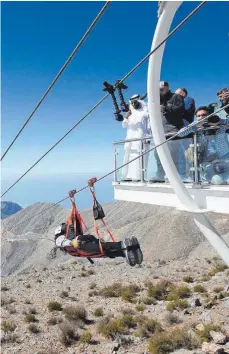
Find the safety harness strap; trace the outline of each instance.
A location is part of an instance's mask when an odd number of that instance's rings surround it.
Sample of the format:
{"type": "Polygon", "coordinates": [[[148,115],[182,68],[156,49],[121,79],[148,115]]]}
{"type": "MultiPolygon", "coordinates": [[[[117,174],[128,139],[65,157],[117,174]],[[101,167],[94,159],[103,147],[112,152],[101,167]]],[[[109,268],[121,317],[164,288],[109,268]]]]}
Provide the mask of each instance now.
{"type": "MultiPolygon", "coordinates": [[[[76,225],[77,219],[79,222],[81,231],[83,234],[83,225],[87,231],[88,229],[84,221],[76,207],[75,201],[74,198],[74,194],[77,192],[74,190],[69,192],[69,196],[72,204],[72,208],[70,216],[67,220],[67,226],[65,236],[65,238],[67,238],[69,230],[70,225],[72,225],[73,223],[74,229],[74,237],[77,237],[77,232],[76,225]]],[[[95,227],[96,234],[98,238],[99,242],[99,246],[102,257],[104,255],[104,251],[102,247],[100,236],[98,228],[95,227]]],[[[75,252],[82,256],[86,256],[86,253],[84,253],[81,251],[78,250],[75,252]]]]}
{"type": "MultiPolygon", "coordinates": [[[[97,204],[98,204],[95,194],[94,182],[95,184],[97,180],[97,179],[95,176],[88,181],[88,185],[91,193],[92,194],[93,202],[93,207],[97,204]]],[[[114,241],[115,243],[115,239],[111,232],[108,228],[103,218],[104,217],[99,217],[98,220],[101,220],[106,230],[110,236],[113,243],[114,241]]],[[[100,240],[99,228],[97,224],[96,220],[94,220],[94,226],[96,234],[100,240]]],[[[101,212],[102,211],[102,215],[106,216],[105,215],[103,211],[103,210],[99,211],[101,212]]],[[[102,207],[100,208],[102,209],[102,207]]]]}

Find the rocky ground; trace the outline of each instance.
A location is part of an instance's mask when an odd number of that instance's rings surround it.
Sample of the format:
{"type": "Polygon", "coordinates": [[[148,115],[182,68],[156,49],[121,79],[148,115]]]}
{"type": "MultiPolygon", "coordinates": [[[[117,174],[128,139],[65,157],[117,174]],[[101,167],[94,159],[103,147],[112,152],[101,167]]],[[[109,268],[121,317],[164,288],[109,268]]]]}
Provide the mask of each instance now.
{"type": "Polygon", "coordinates": [[[121,354],[128,353],[135,354],[150,353],[161,354],[173,352],[180,353],[229,353],[229,271],[216,257],[213,259],[163,262],[145,263],[141,266],[131,268],[122,261],[96,261],[93,266],[84,262],[77,262],[71,259],[63,262],[54,268],[31,269],[25,273],[6,277],[2,282],[2,354],[38,354],[115,353],[121,354]]]}
{"type": "MultiPolygon", "coordinates": [[[[143,265],[131,268],[122,259],[110,260],[96,260],[93,266],[86,260],[77,260],[58,251],[56,259],[47,259],[46,256],[53,246],[53,235],[55,227],[66,219],[67,211],[58,205],[52,211],[44,212],[50,205],[46,203],[38,203],[19,212],[3,221],[1,302],[2,308],[2,327],[1,338],[3,354],[93,354],[125,354],[166,354],[170,353],[183,354],[229,353],[229,270],[219,259],[210,245],[205,241],[195,225],[191,214],[171,208],[124,202],[116,202],[105,206],[106,220],[117,239],[132,235],[139,238],[144,254],[143,265]],[[32,215],[42,212],[42,217],[38,216],[27,221],[32,215]]],[[[229,244],[229,216],[210,213],[209,218],[229,244]]],[[[91,210],[80,213],[90,227],[92,219],[91,210]]]]}

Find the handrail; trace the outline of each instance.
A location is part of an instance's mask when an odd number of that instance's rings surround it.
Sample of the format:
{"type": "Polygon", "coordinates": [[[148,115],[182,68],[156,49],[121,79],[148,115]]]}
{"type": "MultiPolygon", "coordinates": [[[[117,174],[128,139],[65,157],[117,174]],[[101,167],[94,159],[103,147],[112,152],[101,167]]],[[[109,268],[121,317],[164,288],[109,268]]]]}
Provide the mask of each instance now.
{"type": "MultiPolygon", "coordinates": [[[[229,128],[229,124],[224,124],[222,125],[220,124],[216,126],[202,127],[200,127],[195,133],[191,133],[186,136],[180,137],[176,137],[173,139],[171,140],[181,140],[186,139],[192,137],[193,137],[196,132],[207,131],[215,130],[219,129],[220,126],[228,126],[229,128]]],[[[153,139],[153,136],[147,136],[147,137],[135,139],[129,139],[117,141],[115,141],[111,144],[116,145],[123,144],[129,142],[140,141],[149,140],[153,139]]],[[[170,135],[168,134],[169,135],[165,137],[168,138],[172,135],[170,135]]],[[[226,134],[228,134],[227,132],[226,134]]]]}

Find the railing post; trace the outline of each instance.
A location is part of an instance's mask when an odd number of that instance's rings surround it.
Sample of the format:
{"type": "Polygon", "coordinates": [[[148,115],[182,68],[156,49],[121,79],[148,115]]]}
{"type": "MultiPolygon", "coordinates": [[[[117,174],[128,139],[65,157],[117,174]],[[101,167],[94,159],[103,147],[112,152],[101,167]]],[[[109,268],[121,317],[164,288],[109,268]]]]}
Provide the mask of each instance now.
{"type": "Polygon", "coordinates": [[[114,168],[115,166],[114,170],[115,168],[114,177],[114,182],[117,182],[117,170],[116,172],[117,164],[117,159],[116,154],[117,156],[116,146],[117,145],[113,144],[114,148],[114,168]]]}
{"type": "Polygon", "coordinates": [[[194,184],[199,184],[200,182],[199,166],[198,155],[198,148],[197,137],[197,133],[194,133],[193,139],[194,141],[194,152],[193,150],[194,154],[194,184]]]}
{"type": "MultiPolygon", "coordinates": [[[[144,156],[141,156],[140,159],[140,166],[141,178],[141,182],[145,181],[144,180],[144,156]]],[[[142,155],[142,154],[144,150],[143,151],[143,146],[144,142],[142,141],[140,141],[140,155],[142,155]]]]}

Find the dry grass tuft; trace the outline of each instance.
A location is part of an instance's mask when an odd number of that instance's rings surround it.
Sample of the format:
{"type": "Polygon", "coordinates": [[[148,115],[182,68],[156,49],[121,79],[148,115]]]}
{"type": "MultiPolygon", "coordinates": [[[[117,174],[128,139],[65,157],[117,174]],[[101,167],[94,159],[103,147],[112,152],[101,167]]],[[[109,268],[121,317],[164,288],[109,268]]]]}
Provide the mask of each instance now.
{"type": "Polygon", "coordinates": [[[61,303],[60,303],[56,301],[50,301],[47,306],[49,310],[49,311],[53,312],[51,311],[60,311],[62,310],[62,306],[61,303]]]}
{"type": "Polygon", "coordinates": [[[78,321],[80,320],[84,322],[84,324],[87,320],[87,313],[84,307],[82,306],[76,306],[78,307],[71,306],[67,306],[67,307],[63,309],[63,313],[64,313],[66,318],[70,321],[78,321]]]}
{"type": "Polygon", "coordinates": [[[197,348],[200,344],[189,334],[187,328],[182,328],[184,329],[175,329],[171,331],[167,332],[155,333],[157,334],[153,335],[149,342],[149,350],[151,354],[169,354],[176,350],[184,348],[189,350],[197,348]]]}

